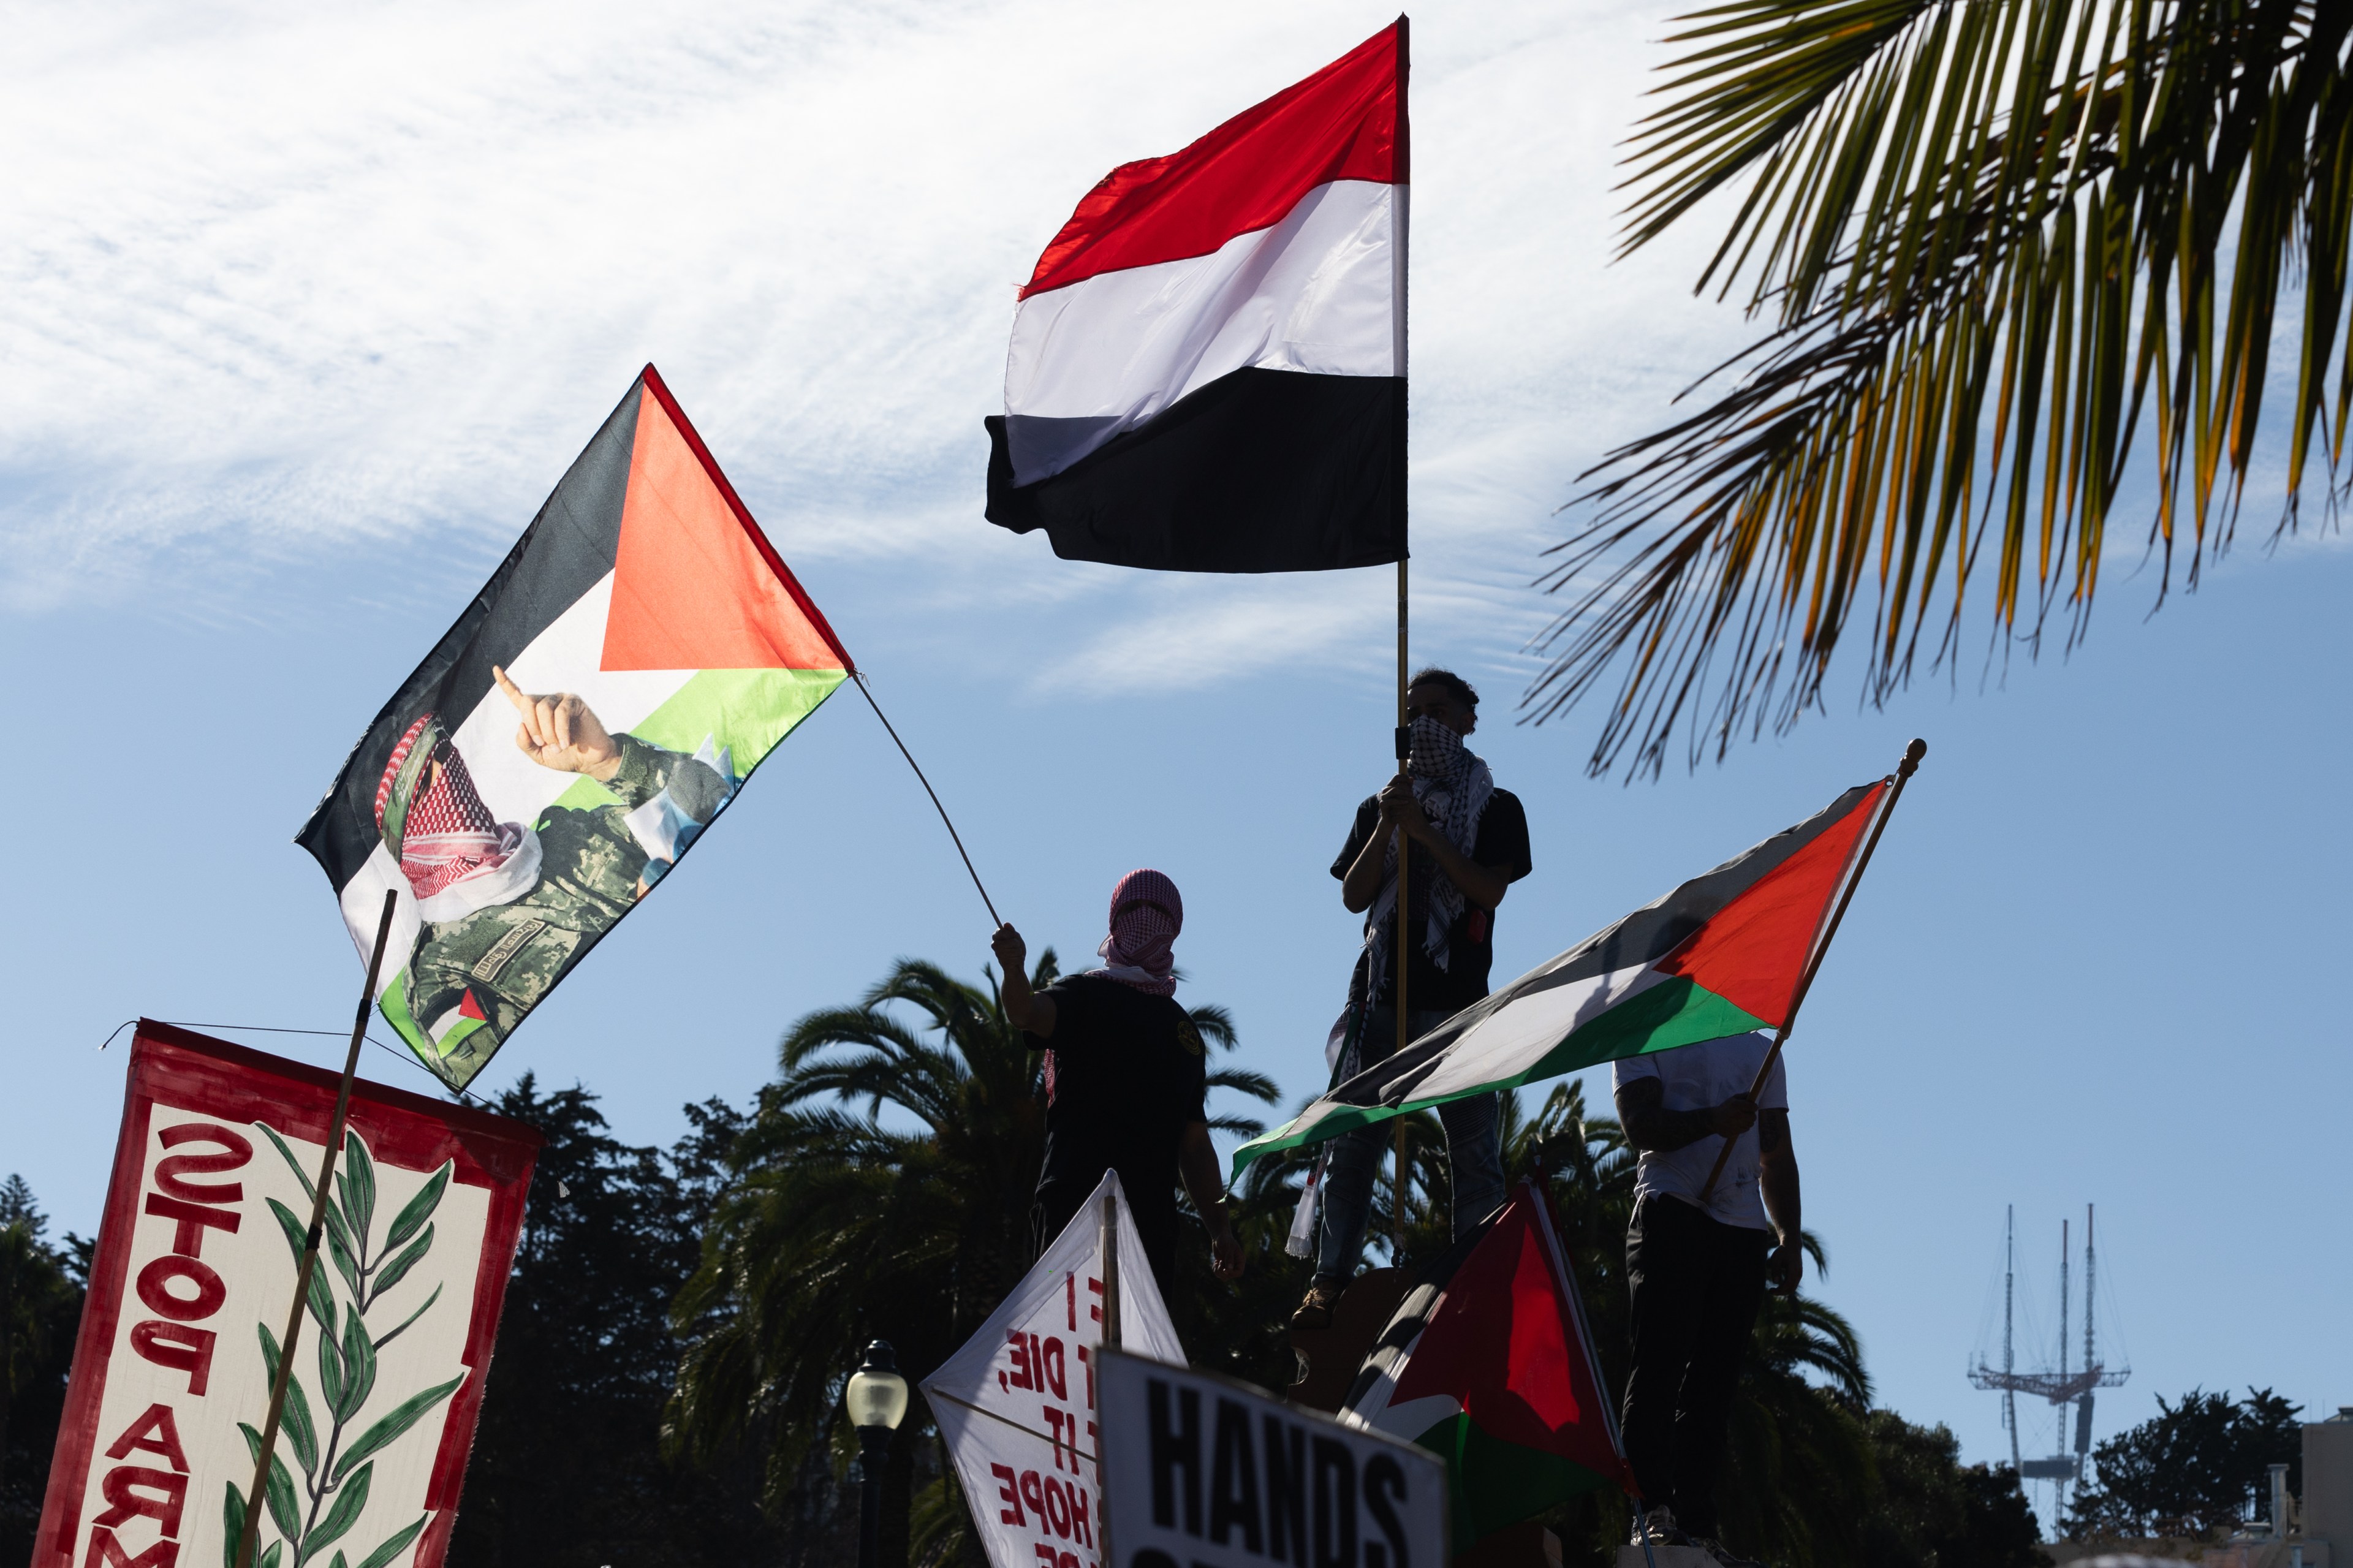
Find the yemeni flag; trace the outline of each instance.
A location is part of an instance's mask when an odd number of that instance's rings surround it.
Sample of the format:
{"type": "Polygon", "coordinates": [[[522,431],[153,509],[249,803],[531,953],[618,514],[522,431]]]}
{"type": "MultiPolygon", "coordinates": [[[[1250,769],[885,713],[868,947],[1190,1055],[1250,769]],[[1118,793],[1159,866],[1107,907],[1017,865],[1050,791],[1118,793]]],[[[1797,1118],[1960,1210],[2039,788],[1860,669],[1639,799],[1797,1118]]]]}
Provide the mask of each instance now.
{"type": "Polygon", "coordinates": [[[1118,166],[1092,190],[1045,251],[1020,293],[1008,361],[1005,416],[986,420],[991,439],[987,517],[1017,533],[1044,528],[1059,557],[1155,569],[1250,573],[1341,568],[1396,562],[1406,555],[1406,283],[1408,24],[1403,17],[1347,55],[1171,155],[1118,166]]]}
{"type": "Polygon", "coordinates": [[[836,636],[755,522],[650,363],[572,466],[499,568],[370,725],[297,838],[326,871],[363,959],[372,952],[385,890],[397,896],[378,1007],[424,1063],[452,1087],[464,1088],[529,1012],[667,872],[728,805],[751,771],[855,668],[836,636]]]}
{"type": "Polygon", "coordinates": [[[1338,1414],[1342,1421],[1413,1442],[1442,1456],[1450,1467],[1453,1551],[1577,1496],[1607,1485],[1635,1492],[1577,1292],[1559,1242],[1548,1201],[1534,1183],[1524,1182],[1506,1205],[1424,1271],[1377,1342],[1338,1414]]]}
{"type": "Polygon", "coordinates": [[[1289,1123],[1240,1147],[1232,1157],[1235,1175],[1261,1154],[1330,1138],[1364,1125],[1458,1099],[1580,1070],[1599,1063],[1782,1025],[1875,821],[1893,797],[1893,776],[1849,789],[1820,812],[1614,923],[1465,1010],[1398,1053],[1330,1089],[1289,1123]]]}

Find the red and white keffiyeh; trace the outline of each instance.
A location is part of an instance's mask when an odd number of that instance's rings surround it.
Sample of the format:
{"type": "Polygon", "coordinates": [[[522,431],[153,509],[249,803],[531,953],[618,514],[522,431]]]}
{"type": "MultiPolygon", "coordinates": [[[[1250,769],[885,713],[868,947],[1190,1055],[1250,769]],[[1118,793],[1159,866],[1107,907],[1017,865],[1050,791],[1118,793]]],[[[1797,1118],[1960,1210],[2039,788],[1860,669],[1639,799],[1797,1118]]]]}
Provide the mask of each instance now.
{"type": "Polygon", "coordinates": [[[446,919],[519,896],[536,877],[536,838],[519,824],[501,824],[481,799],[462,757],[429,713],[412,723],[394,750],[376,793],[375,818],[380,832],[401,785],[402,773],[419,745],[431,752],[410,780],[397,844],[393,845],[404,874],[427,920],[446,919]],[[441,896],[471,879],[472,884],[454,900],[441,896]],[[513,870],[515,876],[493,877],[501,870],[513,870]]]}
{"type": "Polygon", "coordinates": [[[1156,870],[1137,868],[1121,879],[1112,895],[1108,933],[1097,952],[1106,962],[1104,967],[1087,972],[1155,995],[1172,996],[1176,984],[1173,970],[1173,943],[1183,926],[1182,899],[1171,878],[1156,870]]]}

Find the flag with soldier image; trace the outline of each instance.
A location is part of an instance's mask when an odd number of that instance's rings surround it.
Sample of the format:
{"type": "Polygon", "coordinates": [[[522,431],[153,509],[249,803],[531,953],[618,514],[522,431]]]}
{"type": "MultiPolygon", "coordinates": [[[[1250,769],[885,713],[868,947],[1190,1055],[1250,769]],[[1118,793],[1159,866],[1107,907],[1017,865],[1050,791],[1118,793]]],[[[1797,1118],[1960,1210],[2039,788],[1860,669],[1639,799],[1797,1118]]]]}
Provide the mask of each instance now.
{"type": "Polygon", "coordinates": [[[378,1005],[389,1023],[444,1083],[463,1089],[545,994],[658,883],[733,798],[751,771],[855,668],[832,629],[762,532],[652,366],[648,365],[484,587],[377,716],[297,837],[327,872],[363,960],[372,951],[385,891],[396,897],[378,1005]]]}

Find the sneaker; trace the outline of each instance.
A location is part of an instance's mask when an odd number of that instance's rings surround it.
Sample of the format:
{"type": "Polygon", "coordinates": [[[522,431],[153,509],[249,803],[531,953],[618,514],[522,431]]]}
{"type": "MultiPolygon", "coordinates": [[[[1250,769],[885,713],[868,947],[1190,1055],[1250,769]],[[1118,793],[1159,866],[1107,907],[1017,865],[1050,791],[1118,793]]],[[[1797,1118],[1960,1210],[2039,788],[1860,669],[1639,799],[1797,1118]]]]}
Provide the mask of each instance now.
{"type": "Polygon", "coordinates": [[[1312,1283],[1302,1302],[1290,1320],[1289,1326],[1293,1331],[1318,1331],[1330,1328],[1334,1320],[1334,1311],[1345,1288],[1345,1281],[1319,1278],[1312,1283]]]}
{"type": "Polygon", "coordinates": [[[1629,1544],[1638,1546],[1644,1544],[1646,1539],[1651,1547],[1693,1545],[1693,1542],[1676,1523],[1670,1507],[1659,1506],[1638,1517],[1630,1533],[1629,1544]]]}
{"type": "Polygon", "coordinates": [[[1711,1537],[1692,1538],[1691,1543],[1707,1553],[1720,1568],[1764,1568],[1760,1563],[1738,1555],[1723,1545],[1720,1541],[1711,1537]]]}

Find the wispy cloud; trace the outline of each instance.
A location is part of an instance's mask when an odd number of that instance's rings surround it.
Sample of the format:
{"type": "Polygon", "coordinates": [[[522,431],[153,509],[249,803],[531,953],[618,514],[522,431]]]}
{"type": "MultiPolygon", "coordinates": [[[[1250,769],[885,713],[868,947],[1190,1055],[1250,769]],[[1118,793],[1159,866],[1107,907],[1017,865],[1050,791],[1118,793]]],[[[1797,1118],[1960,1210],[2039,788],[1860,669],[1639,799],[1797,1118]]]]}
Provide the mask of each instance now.
{"type": "MultiPolygon", "coordinates": [[[[276,563],[402,536],[487,563],[522,523],[642,361],[659,362],[747,497],[803,560],[890,564],[918,600],[1052,603],[1071,629],[1047,682],[1097,694],[1204,680],[1360,643],[1382,599],[1352,584],[1212,580],[1139,585],[1109,573],[1041,571],[1042,540],[1009,541],[979,520],[984,414],[997,407],[1013,288],[1079,195],[1114,162],[1167,151],[1383,26],[1386,10],[1343,4],[1197,5],[1176,28],[1165,9],[1025,0],[916,5],[713,4],[689,10],[527,3],[232,12],[55,5],[22,9],[0,77],[0,140],[13,215],[0,249],[0,599],[19,611],[152,587],[230,599],[276,563]],[[1123,652],[1142,634],[1173,656],[1140,661],[1123,652]]],[[[1576,470],[1643,423],[1737,323],[1683,295],[1690,268],[1670,254],[1609,269],[1614,144],[1632,118],[1657,22],[1608,5],[1486,3],[1416,16],[1413,384],[1416,592],[1432,627],[1514,647],[1545,615],[1525,586],[1576,470]]]]}

